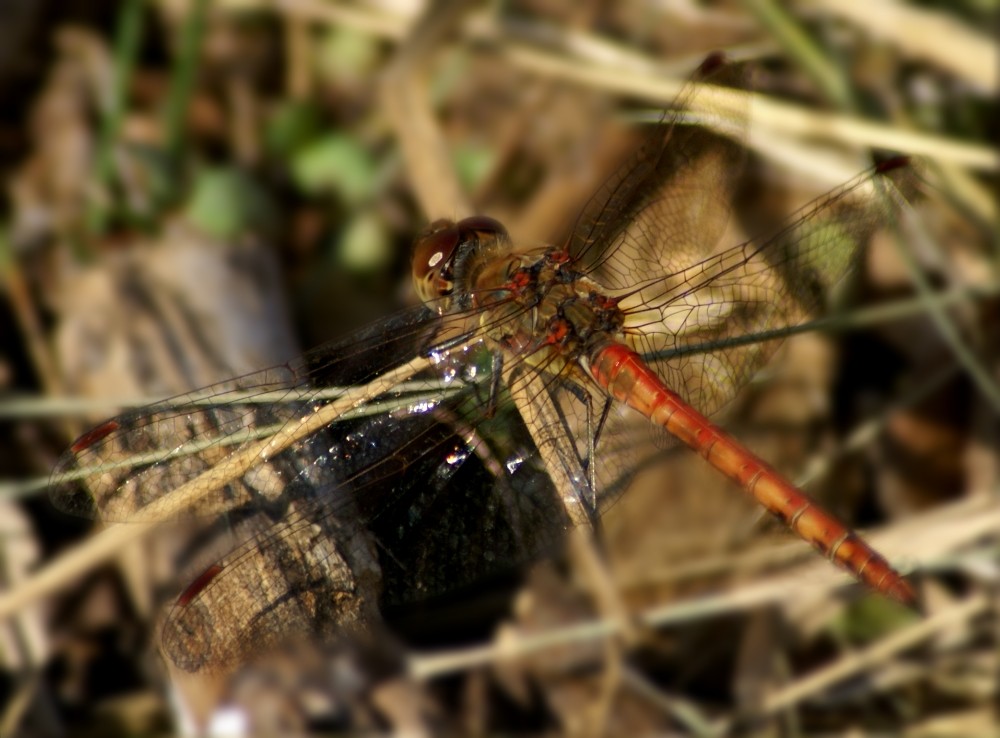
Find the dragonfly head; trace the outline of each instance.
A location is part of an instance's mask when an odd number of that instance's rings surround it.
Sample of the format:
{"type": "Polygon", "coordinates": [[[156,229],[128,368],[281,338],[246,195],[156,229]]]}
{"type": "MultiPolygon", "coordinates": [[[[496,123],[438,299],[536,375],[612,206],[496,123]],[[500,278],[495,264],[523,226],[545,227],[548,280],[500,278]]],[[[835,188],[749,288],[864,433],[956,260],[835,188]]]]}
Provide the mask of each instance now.
{"type": "Polygon", "coordinates": [[[499,222],[486,216],[472,216],[456,222],[446,219],[434,220],[416,238],[413,249],[412,270],[415,289],[424,303],[444,314],[450,309],[456,284],[456,274],[460,283],[463,264],[468,262],[470,256],[507,239],[507,231],[499,222]]]}

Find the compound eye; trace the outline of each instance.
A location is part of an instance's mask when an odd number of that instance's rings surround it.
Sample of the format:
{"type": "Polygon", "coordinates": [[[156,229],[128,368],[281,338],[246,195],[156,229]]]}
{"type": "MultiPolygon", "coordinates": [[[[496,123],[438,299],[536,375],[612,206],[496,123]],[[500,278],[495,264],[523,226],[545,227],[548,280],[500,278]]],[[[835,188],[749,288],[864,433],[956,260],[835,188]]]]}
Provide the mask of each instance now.
{"type": "Polygon", "coordinates": [[[481,241],[487,238],[502,239],[507,239],[508,235],[506,228],[498,221],[485,215],[478,215],[462,219],[457,225],[462,237],[460,240],[464,241],[468,239],[470,234],[476,234],[477,240],[481,241]]]}
{"type": "Polygon", "coordinates": [[[418,236],[414,244],[412,263],[412,272],[415,288],[423,302],[430,303],[451,293],[454,286],[452,274],[453,259],[460,240],[460,231],[454,222],[442,219],[433,222],[418,236]]]}

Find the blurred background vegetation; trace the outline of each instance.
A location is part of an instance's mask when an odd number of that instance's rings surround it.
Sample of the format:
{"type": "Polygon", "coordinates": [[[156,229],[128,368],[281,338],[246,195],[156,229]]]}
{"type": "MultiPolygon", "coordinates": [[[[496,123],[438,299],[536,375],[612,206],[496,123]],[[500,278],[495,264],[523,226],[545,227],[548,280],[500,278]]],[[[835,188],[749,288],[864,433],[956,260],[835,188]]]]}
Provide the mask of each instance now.
{"type": "MultiPolygon", "coordinates": [[[[813,560],[780,535],[762,535],[751,510],[704,492],[716,483],[696,465],[677,464],[675,490],[637,493],[607,520],[608,545],[625,597],[638,612],[667,607],[657,635],[620,662],[615,696],[601,719],[608,732],[836,734],[907,728],[909,735],[990,734],[998,695],[998,434],[996,252],[997,6],[992,0],[775,3],[767,0],[575,2],[544,0],[483,4],[298,0],[130,0],[104,3],[7,0],[0,7],[0,177],[5,185],[0,227],[0,589],[10,593],[46,560],[73,552],[91,525],[56,514],[44,501],[45,477],[71,438],[118,409],[273,364],[417,301],[408,280],[410,239],[428,220],[484,211],[529,244],[557,239],[631,143],[619,124],[656,116],[707,52],[757,64],[745,201],[735,207],[743,231],[765,227],[864,168],[872,149],[918,155],[927,187],[916,207],[927,238],[904,254],[889,243],[874,246],[858,279],[832,298],[851,330],[790,340],[780,360],[742,396],[729,421],[793,478],[810,478],[835,512],[861,526],[885,526],[885,552],[921,567],[926,621],[871,597],[829,598],[797,607],[796,583],[810,580],[813,560]],[[722,581],[734,598],[703,609],[669,607],[722,581]],[[741,597],[739,587],[774,571],[790,573],[781,586],[741,597]]],[[[0,735],[116,734],[177,729],[182,722],[152,648],[167,559],[132,551],[20,608],[0,626],[0,735]]],[[[335,679],[283,691],[279,722],[250,722],[258,728],[577,732],[612,668],[596,634],[569,659],[537,654],[455,670],[415,654],[457,645],[438,632],[425,642],[410,638],[410,676],[335,679]]],[[[533,624],[556,627],[593,615],[571,597],[533,624]]]]}

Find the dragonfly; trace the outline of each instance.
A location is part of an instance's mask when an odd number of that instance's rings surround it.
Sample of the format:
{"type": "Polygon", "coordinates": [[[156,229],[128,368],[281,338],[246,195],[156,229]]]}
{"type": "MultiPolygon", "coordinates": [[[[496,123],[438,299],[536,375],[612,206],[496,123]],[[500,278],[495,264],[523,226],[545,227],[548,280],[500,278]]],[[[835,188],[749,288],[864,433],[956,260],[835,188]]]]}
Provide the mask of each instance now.
{"type": "Polygon", "coordinates": [[[549,549],[567,527],[594,524],[651,458],[678,443],[686,445],[821,553],[875,591],[910,605],[915,591],[881,554],[711,420],[771,356],[785,335],[817,314],[828,289],[855,269],[866,242],[898,215],[912,170],[905,158],[888,159],[806,206],[776,229],[733,245],[722,243],[745,150],[739,135],[689,123],[688,112],[707,107],[701,92],[714,86],[745,89],[746,66],[710,58],[635,153],[588,202],[561,245],[522,248],[499,222],[484,215],[432,222],[414,241],[411,276],[423,303],[287,363],[111,418],[76,439],[54,469],[50,496],[61,510],[115,522],[157,522],[224,515],[234,529],[254,515],[234,546],[199,570],[174,603],[164,621],[160,643],[176,665],[189,671],[237,660],[296,623],[362,623],[370,613],[356,596],[380,592],[392,575],[412,597],[437,593],[475,579],[492,568],[549,549]]]}

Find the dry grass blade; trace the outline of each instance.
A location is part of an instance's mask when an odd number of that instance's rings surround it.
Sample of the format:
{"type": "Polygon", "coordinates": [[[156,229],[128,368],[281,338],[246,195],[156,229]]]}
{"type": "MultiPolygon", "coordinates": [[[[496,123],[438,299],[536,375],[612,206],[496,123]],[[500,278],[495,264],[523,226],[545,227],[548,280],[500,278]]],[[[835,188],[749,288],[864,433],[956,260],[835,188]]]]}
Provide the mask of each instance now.
{"type": "Polygon", "coordinates": [[[29,708],[39,689],[42,684],[42,678],[40,672],[35,672],[25,679],[16,687],[13,694],[8,697],[8,701],[2,715],[0,715],[0,735],[14,735],[21,724],[25,714],[29,708]]]}
{"type": "Polygon", "coordinates": [[[997,719],[995,705],[992,709],[988,707],[947,714],[918,723],[906,731],[907,738],[938,738],[942,736],[986,736],[995,734],[997,719]]]}
{"type": "Polygon", "coordinates": [[[362,32],[398,40],[406,38],[410,25],[414,19],[414,15],[403,15],[396,13],[388,13],[370,8],[353,7],[342,3],[331,3],[318,0],[266,0],[264,4],[273,6],[276,11],[285,15],[301,19],[345,26],[362,32]]]}
{"type": "MultiPolygon", "coordinates": [[[[835,115],[777,101],[760,94],[753,94],[752,105],[754,125],[769,129],[775,133],[805,138],[822,138],[856,146],[882,148],[924,156],[980,170],[995,171],[1000,167],[1000,157],[992,148],[964,143],[844,115],[835,115]]],[[[511,62],[531,70],[605,90],[626,94],[633,94],[656,101],[671,100],[683,86],[682,81],[642,76],[596,65],[511,44],[507,52],[511,62]]],[[[722,88],[714,88],[705,93],[698,93],[701,100],[723,110],[737,105],[736,95],[722,88]]]]}
{"type": "Polygon", "coordinates": [[[761,716],[773,714],[789,707],[839,682],[873,667],[949,628],[954,628],[991,608],[990,598],[985,595],[976,595],[945,610],[902,629],[862,650],[848,654],[826,667],[804,677],[768,697],[760,711],[761,716]]]}
{"type": "MultiPolygon", "coordinates": [[[[988,535],[997,535],[1000,530],[1000,511],[988,495],[981,495],[927,513],[886,529],[866,536],[877,549],[887,554],[893,562],[936,559],[988,535]]],[[[848,581],[847,576],[834,570],[825,562],[816,562],[792,569],[789,573],[773,577],[720,594],[699,597],[645,610],[636,619],[647,627],[662,627],[769,605],[788,604],[788,592],[794,591],[801,595],[795,601],[801,607],[848,581]]],[[[426,679],[522,656],[542,650],[579,642],[610,637],[618,632],[621,623],[611,620],[594,620],[542,633],[517,638],[507,637],[501,642],[436,654],[413,655],[407,665],[414,678],[426,679]]]]}
{"type": "MultiPolygon", "coordinates": [[[[759,94],[753,96],[753,123],[776,134],[806,139],[818,137],[854,146],[882,148],[930,157],[957,165],[987,171],[996,171],[1000,166],[1000,158],[993,148],[964,143],[844,115],[835,115],[773,100],[759,94]]],[[[683,86],[682,76],[664,77],[662,67],[651,61],[641,64],[633,54],[625,67],[610,66],[605,54],[596,59],[545,50],[519,41],[517,29],[505,26],[499,28],[489,17],[477,16],[464,26],[464,33],[469,40],[479,38],[500,45],[510,63],[536,73],[620,94],[636,95],[657,103],[673,99],[683,86]]],[[[327,5],[309,0],[284,0],[286,8],[303,18],[320,22],[353,25],[389,38],[401,38],[412,19],[402,16],[370,15],[366,13],[333,13],[327,5]]],[[[573,44],[574,51],[586,54],[603,47],[596,42],[573,44]]],[[[724,90],[719,93],[723,99],[708,96],[701,98],[719,109],[725,109],[724,90]]],[[[989,48],[995,58],[995,47],[989,48]]],[[[993,65],[982,67],[993,70],[993,65]]]]}
{"type": "Polygon", "coordinates": [[[415,192],[420,200],[424,213],[433,219],[445,215],[453,218],[471,214],[472,209],[463,192],[454,169],[449,165],[450,159],[447,143],[436,121],[431,101],[428,64],[432,58],[431,50],[442,44],[450,32],[457,27],[468,7],[468,3],[453,2],[445,4],[440,13],[428,13],[426,17],[398,50],[395,59],[383,78],[381,94],[385,110],[397,132],[404,159],[413,181],[423,183],[415,192]]]}
{"type": "Polygon", "coordinates": [[[995,92],[998,84],[998,48],[996,41],[939,12],[890,0],[822,0],[814,4],[814,9],[841,17],[862,28],[874,37],[885,40],[897,46],[908,56],[926,60],[947,69],[983,89],[995,92]]]}
{"type": "MultiPolygon", "coordinates": [[[[431,360],[420,357],[407,362],[339,400],[324,406],[294,426],[287,426],[273,436],[245,449],[149,505],[150,518],[162,517],[158,513],[185,508],[193,504],[206,494],[239,477],[255,465],[324,427],[349,411],[390,390],[429,366],[431,360]]],[[[0,618],[8,617],[30,602],[53,592],[99,563],[108,559],[129,542],[145,535],[155,524],[150,523],[114,524],[78,548],[68,552],[27,581],[0,597],[0,618]]]]}

